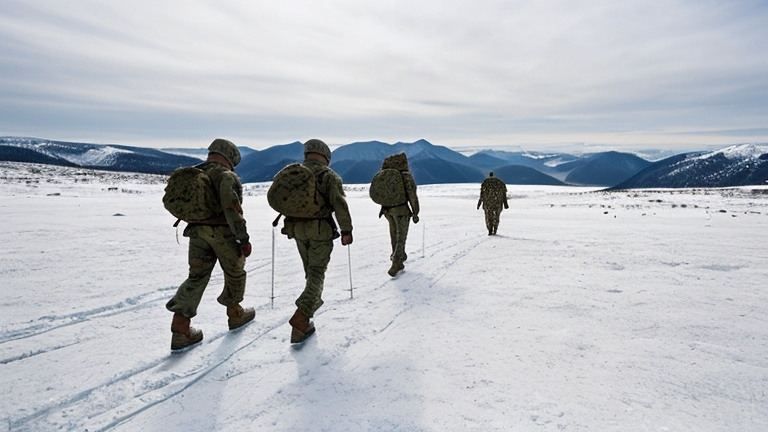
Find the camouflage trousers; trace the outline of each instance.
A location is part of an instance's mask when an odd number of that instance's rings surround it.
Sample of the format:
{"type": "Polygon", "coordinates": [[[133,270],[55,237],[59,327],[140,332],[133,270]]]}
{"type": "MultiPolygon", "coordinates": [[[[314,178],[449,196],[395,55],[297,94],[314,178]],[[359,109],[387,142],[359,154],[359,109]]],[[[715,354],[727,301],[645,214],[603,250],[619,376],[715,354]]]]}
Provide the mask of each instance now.
{"type": "Polygon", "coordinates": [[[395,263],[402,263],[407,260],[407,255],[405,250],[411,216],[409,215],[398,215],[384,214],[389,223],[389,227],[392,252],[390,259],[395,263]]]}
{"type": "Polygon", "coordinates": [[[298,309],[308,317],[312,318],[317,310],[323,305],[322,295],[324,287],[325,273],[328,266],[333,248],[333,228],[327,220],[309,220],[296,222],[292,227],[292,234],[294,238],[302,261],[305,274],[305,288],[295,303],[298,309]]]}
{"type": "Polygon", "coordinates": [[[490,234],[496,234],[500,219],[500,214],[502,210],[502,206],[501,205],[497,206],[488,206],[484,207],[486,226],[490,234]]]}
{"type": "Polygon", "coordinates": [[[189,273],[188,277],[179,287],[175,295],[166,305],[167,310],[192,318],[197,314],[197,309],[215,266],[218,260],[224,275],[224,286],[222,292],[216,300],[224,306],[233,306],[242,302],[246,283],[245,259],[235,238],[228,226],[213,226],[189,225],[184,231],[184,236],[189,238],[189,249],[188,253],[189,273]]]}

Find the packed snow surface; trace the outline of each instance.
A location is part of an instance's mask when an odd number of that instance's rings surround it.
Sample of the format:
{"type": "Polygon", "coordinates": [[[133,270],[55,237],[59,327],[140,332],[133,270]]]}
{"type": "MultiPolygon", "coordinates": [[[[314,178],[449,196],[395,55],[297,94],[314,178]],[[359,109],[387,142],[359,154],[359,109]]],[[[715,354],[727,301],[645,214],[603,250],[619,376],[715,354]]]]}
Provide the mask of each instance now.
{"type": "Polygon", "coordinates": [[[266,184],[246,184],[245,210],[255,251],[247,260],[248,282],[244,305],[256,307],[256,321],[240,330],[228,331],[224,308],[215,301],[224,280],[219,269],[215,272],[192,324],[205,332],[204,342],[182,353],[169,353],[171,313],[163,307],[187,275],[186,240],[172,226],[174,219],[162,208],[163,177],[64,170],[24,164],[0,164],[0,286],[0,391],[0,431],[759,431],[768,430],[768,249],[768,195],[758,188],[602,192],[584,188],[509,186],[510,208],[502,213],[498,236],[487,236],[482,211],[476,209],[479,184],[420,186],[421,222],[410,227],[405,271],[394,278],[388,277],[390,247],[387,224],[369,198],[366,185],[346,186],[354,227],[354,243],[348,248],[337,243],[327,273],[323,306],[316,316],[317,334],[300,346],[291,346],[288,321],[304,282],[296,246],[270,225],[276,214],[266,205],[266,184]]]}

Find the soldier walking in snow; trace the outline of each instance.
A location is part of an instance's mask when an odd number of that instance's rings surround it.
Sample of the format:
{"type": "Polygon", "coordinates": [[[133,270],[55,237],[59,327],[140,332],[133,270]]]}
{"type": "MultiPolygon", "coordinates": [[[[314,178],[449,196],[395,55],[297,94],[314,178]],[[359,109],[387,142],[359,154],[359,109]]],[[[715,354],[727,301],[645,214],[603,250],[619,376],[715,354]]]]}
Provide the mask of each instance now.
{"type": "Polygon", "coordinates": [[[314,173],[317,191],[322,197],[325,204],[320,213],[309,218],[285,217],[284,226],[281,232],[290,238],[294,238],[302,261],[306,280],[304,290],[295,302],[297,309],[288,322],[292,326],[291,343],[300,343],[315,332],[314,323],[310,321],[323,303],[322,296],[325,275],[333,247],[333,240],[339,236],[333,217],[334,212],[341,231],[341,244],[346,246],[352,243],[352,223],[341,179],[328,165],[331,159],[331,151],[325,143],[318,139],[311,139],[304,144],[304,165],[314,173]]]}
{"type": "Polygon", "coordinates": [[[507,191],[506,186],[503,181],[494,176],[493,172],[490,172],[489,177],[484,180],[481,185],[481,189],[480,198],[477,205],[478,210],[482,204],[485,214],[485,220],[488,231],[488,235],[496,235],[502,208],[507,209],[509,208],[507,200],[507,191]]]}
{"type": "Polygon", "coordinates": [[[406,153],[399,153],[383,159],[381,174],[398,172],[395,176],[397,181],[392,181],[390,185],[385,184],[378,188],[373,183],[379,180],[375,177],[372,183],[372,194],[377,189],[389,192],[399,196],[391,205],[382,205],[379,216],[385,216],[389,224],[389,228],[392,252],[390,256],[392,264],[387,273],[393,277],[400,271],[404,269],[404,263],[407,259],[405,248],[411,219],[418,224],[420,207],[417,192],[417,185],[409,169],[406,153]]]}
{"type": "Polygon", "coordinates": [[[178,350],[200,342],[203,338],[203,332],[190,326],[190,320],[194,317],[215,265],[218,261],[224,273],[224,288],[216,301],[225,306],[230,330],[238,328],[254,319],[255,313],[253,308],[244,309],[240,304],[243,299],[246,283],[245,261],[252,249],[242,209],[242,183],[233,169],[241,160],[240,151],[231,141],[216,138],[210,146],[207,161],[197,167],[207,174],[213,187],[213,195],[218,201],[214,208],[207,209],[213,217],[205,220],[189,221],[182,235],[189,238],[188,260],[189,264],[189,276],[179,287],[173,298],[167,303],[166,308],[174,314],[171,326],[172,335],[171,350],[178,350]]]}

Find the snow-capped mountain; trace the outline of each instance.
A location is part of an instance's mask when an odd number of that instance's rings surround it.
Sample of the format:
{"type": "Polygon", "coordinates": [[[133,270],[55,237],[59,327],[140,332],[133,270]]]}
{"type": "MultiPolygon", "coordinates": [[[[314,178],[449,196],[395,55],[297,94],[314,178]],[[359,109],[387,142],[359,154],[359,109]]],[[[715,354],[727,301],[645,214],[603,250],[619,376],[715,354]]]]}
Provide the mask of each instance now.
{"type": "Polygon", "coordinates": [[[613,189],[656,188],[717,187],[724,187],[754,185],[763,185],[768,179],[768,144],[741,144],[710,152],[690,153],[677,155],[652,164],[629,179],[616,185],[613,189]]]}
{"type": "MultiPolygon", "coordinates": [[[[479,183],[492,171],[507,184],[585,185],[617,188],[718,187],[763,184],[768,178],[768,144],[745,144],[731,146],[717,151],[679,154],[653,163],[634,154],[611,151],[589,154],[580,154],[486,150],[467,155],[422,139],[415,142],[389,144],[379,141],[357,142],[340,146],[332,152],[331,166],[347,184],[368,184],[386,157],[399,152],[407,153],[411,170],[419,184],[464,183],[479,183]]],[[[205,157],[206,149],[153,149],[127,146],[63,142],[36,138],[0,137],[0,160],[36,163],[129,172],[167,174],[177,167],[198,164],[205,157]]],[[[243,159],[236,170],[244,183],[270,181],[278,171],[288,164],[303,160],[301,142],[273,146],[260,151],[240,146],[243,159]]]]}
{"type": "Polygon", "coordinates": [[[18,162],[26,162],[97,169],[109,171],[119,171],[156,174],[166,174],[180,166],[191,165],[199,163],[200,159],[187,156],[172,154],[155,149],[117,145],[107,145],[56,141],[36,138],[16,137],[0,137],[0,160],[18,162]]]}

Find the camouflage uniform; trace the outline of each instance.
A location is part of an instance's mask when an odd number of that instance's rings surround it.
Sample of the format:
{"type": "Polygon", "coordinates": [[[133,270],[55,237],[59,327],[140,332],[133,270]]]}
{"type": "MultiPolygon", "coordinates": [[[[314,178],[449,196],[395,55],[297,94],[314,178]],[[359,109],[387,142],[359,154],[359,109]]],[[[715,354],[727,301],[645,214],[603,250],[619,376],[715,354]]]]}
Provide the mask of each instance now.
{"type": "MultiPolygon", "coordinates": [[[[306,282],[304,290],[295,302],[297,309],[303,313],[306,318],[312,318],[317,310],[323,305],[322,294],[324,286],[325,273],[328,266],[333,248],[333,240],[339,236],[332,214],[335,213],[342,235],[351,235],[353,229],[351,219],[342,184],[341,178],[324,163],[313,159],[305,159],[303,164],[314,172],[316,177],[318,190],[325,199],[327,206],[323,213],[313,219],[285,218],[283,232],[290,238],[294,238],[303,264],[306,282]]],[[[329,150],[326,158],[330,158],[329,150]]]]}
{"type": "MultiPolygon", "coordinates": [[[[189,250],[188,254],[189,276],[179,287],[173,298],[167,303],[166,308],[170,311],[181,314],[188,318],[194,317],[217,260],[223,271],[225,280],[223,290],[217,300],[220,304],[230,307],[237,306],[243,299],[246,284],[245,257],[242,252],[241,246],[250,243],[242,208],[242,184],[236,173],[221,163],[209,161],[200,166],[211,179],[220,203],[220,208],[217,215],[206,221],[187,224],[183,235],[189,238],[189,250]]],[[[240,161],[239,153],[224,155],[233,167],[240,161]]],[[[215,150],[216,140],[211,147],[215,150]]]]}
{"type": "Polygon", "coordinates": [[[389,224],[390,238],[392,251],[390,258],[392,265],[388,273],[392,276],[404,268],[403,262],[407,260],[405,248],[411,218],[417,223],[420,209],[415,179],[409,170],[407,158],[404,152],[385,158],[382,164],[382,169],[397,169],[401,173],[406,193],[407,201],[397,206],[381,208],[380,215],[384,215],[389,224]]]}
{"type": "Polygon", "coordinates": [[[485,214],[486,226],[490,235],[495,235],[499,224],[500,215],[502,208],[508,208],[506,186],[503,181],[495,177],[491,171],[489,177],[484,180],[481,185],[481,193],[477,206],[478,210],[482,204],[485,214]]]}

